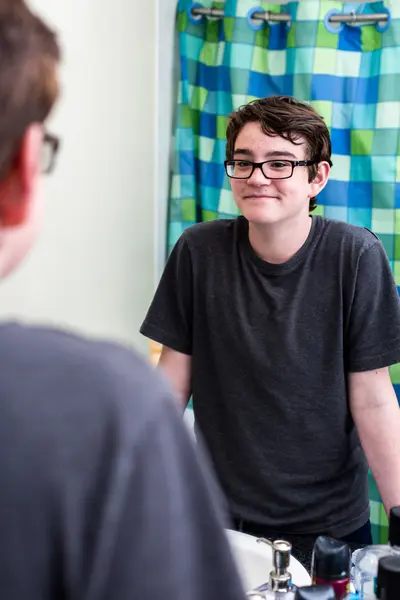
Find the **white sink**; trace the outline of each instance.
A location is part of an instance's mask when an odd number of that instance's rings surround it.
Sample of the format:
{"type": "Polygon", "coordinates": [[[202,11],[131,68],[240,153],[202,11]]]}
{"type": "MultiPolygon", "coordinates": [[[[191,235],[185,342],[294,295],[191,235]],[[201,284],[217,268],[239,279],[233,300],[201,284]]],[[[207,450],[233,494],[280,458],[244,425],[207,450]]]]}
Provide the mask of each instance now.
{"type": "MultiPolygon", "coordinates": [[[[257,538],[247,534],[231,530],[226,530],[243,584],[246,591],[249,591],[267,582],[269,578],[269,573],[273,569],[272,558],[272,548],[265,544],[257,542],[257,538]]],[[[311,580],[309,575],[301,563],[293,557],[291,557],[289,570],[292,576],[293,583],[298,586],[306,586],[311,585],[311,580]]]]}

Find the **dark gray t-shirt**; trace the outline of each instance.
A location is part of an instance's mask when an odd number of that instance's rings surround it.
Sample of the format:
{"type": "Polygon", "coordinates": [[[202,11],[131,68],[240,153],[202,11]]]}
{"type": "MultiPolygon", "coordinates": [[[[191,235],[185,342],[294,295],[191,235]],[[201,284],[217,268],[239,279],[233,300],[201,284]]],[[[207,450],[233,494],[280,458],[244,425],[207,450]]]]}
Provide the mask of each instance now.
{"type": "Polygon", "coordinates": [[[290,260],[282,264],[269,264],[259,258],[249,243],[247,222],[243,217],[200,224],[187,229],[177,243],[169,259],[154,299],[141,329],[143,334],[180,352],[192,355],[193,373],[192,380],[193,404],[197,423],[208,447],[232,513],[237,517],[291,533],[326,533],[343,536],[357,529],[367,520],[369,513],[366,464],[349,410],[346,383],[347,373],[384,367],[400,361],[400,311],[399,298],[385,251],[379,240],[369,230],[315,216],[307,242],[290,260]]]}
{"type": "Polygon", "coordinates": [[[4,324],[0,326],[0,597],[5,600],[218,600],[225,598],[240,600],[244,597],[223,530],[213,481],[203,460],[199,460],[180,416],[159,377],[131,352],[115,345],[89,341],[57,331],[4,324]]]}

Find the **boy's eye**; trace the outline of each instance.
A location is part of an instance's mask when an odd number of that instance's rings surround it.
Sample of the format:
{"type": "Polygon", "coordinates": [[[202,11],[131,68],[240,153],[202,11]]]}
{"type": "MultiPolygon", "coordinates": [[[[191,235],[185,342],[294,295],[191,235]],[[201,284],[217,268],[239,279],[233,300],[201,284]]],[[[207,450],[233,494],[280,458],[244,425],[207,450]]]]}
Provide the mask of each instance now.
{"type": "Polygon", "coordinates": [[[291,164],[286,161],[275,161],[268,164],[273,168],[278,169],[282,169],[287,167],[291,164]]]}

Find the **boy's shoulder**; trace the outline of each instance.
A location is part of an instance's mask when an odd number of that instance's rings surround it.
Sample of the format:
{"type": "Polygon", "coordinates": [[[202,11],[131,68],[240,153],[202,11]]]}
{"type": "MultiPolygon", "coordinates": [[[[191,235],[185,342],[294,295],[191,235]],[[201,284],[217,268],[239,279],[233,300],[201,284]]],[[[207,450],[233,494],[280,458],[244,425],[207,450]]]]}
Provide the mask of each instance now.
{"type": "Polygon", "coordinates": [[[190,246],[194,246],[208,242],[221,242],[232,237],[240,226],[240,223],[243,218],[239,217],[234,219],[217,219],[212,221],[202,222],[188,227],[183,233],[180,239],[190,246]]]}
{"type": "Polygon", "coordinates": [[[362,253],[375,245],[381,243],[377,235],[366,227],[359,226],[343,221],[316,216],[315,219],[320,219],[323,227],[323,237],[328,243],[332,243],[336,248],[349,249],[362,253]]]}

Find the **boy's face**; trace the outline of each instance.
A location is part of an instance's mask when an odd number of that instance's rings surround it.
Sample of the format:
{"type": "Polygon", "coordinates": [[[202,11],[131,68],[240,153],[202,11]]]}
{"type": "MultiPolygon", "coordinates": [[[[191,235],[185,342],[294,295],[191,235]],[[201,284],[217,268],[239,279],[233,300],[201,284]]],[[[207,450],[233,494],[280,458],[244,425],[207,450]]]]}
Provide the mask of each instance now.
{"type": "MultiPolygon", "coordinates": [[[[267,179],[260,169],[255,169],[250,179],[230,179],[234,199],[239,209],[248,221],[257,225],[269,225],[287,221],[302,214],[308,215],[310,198],[316,196],[326,185],[329,172],[329,163],[320,163],[317,175],[313,182],[308,181],[309,173],[307,167],[299,166],[294,168],[292,177],[285,179],[267,179]]],[[[305,140],[299,139],[297,145],[279,136],[268,136],[263,132],[259,123],[252,122],[245,125],[237,136],[233,158],[256,162],[262,162],[268,160],[292,160],[296,161],[307,160],[305,140]]]]}

